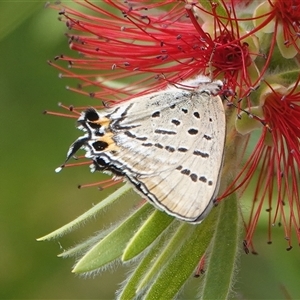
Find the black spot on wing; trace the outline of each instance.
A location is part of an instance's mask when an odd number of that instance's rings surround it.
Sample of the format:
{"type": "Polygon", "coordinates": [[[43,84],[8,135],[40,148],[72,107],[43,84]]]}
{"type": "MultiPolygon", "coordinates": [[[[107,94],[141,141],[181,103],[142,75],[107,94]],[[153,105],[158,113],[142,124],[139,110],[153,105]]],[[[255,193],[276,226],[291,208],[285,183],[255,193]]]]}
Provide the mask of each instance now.
{"type": "Polygon", "coordinates": [[[188,113],[188,109],[184,108],[181,109],[183,113],[187,114],[188,113]]]}
{"type": "Polygon", "coordinates": [[[172,119],[171,122],[172,123],[177,126],[178,126],[182,123],[180,121],[176,119],[172,119]]]}
{"type": "Polygon", "coordinates": [[[124,131],[124,134],[129,137],[132,138],[134,138],[141,141],[146,141],[147,139],[147,137],[139,137],[134,134],[131,132],[127,130],[128,131],[124,131]]]}
{"type": "Polygon", "coordinates": [[[89,121],[97,121],[99,119],[99,115],[98,114],[94,108],[88,108],[85,112],[85,119],[89,121]]]}
{"type": "Polygon", "coordinates": [[[197,182],[198,177],[195,173],[191,173],[193,174],[190,174],[190,177],[193,182],[197,182]]]}
{"type": "Polygon", "coordinates": [[[125,125],[121,125],[121,122],[124,120],[120,119],[118,121],[117,119],[111,127],[115,130],[128,130],[136,128],[142,126],[140,125],[131,125],[129,126],[125,125]]]}
{"type": "Polygon", "coordinates": [[[147,137],[136,137],[136,139],[142,141],[146,141],[147,139],[147,137]]]}
{"type": "Polygon", "coordinates": [[[204,158],[208,158],[209,156],[209,154],[207,153],[202,152],[199,150],[194,150],[193,154],[197,156],[200,156],[204,158]]]}
{"type": "Polygon", "coordinates": [[[130,131],[124,131],[124,134],[129,137],[132,138],[136,138],[136,135],[131,133],[130,131]]]}
{"type": "Polygon", "coordinates": [[[152,118],[160,117],[160,113],[161,112],[157,111],[152,114],[152,118]]]}
{"type": "Polygon", "coordinates": [[[162,129],[156,129],[154,132],[158,134],[167,135],[176,135],[176,132],[162,129]]]}
{"type": "Polygon", "coordinates": [[[200,119],[200,116],[199,111],[198,113],[197,111],[193,113],[194,117],[197,117],[195,118],[200,119]]]}
{"type": "Polygon", "coordinates": [[[175,151],[175,148],[170,146],[166,146],[165,149],[170,152],[171,152],[171,153],[175,151]]]}
{"type": "Polygon", "coordinates": [[[188,175],[190,175],[190,170],[188,169],[183,169],[181,172],[181,174],[188,175]]]}
{"type": "Polygon", "coordinates": [[[153,145],[153,144],[149,142],[150,143],[142,143],[142,146],[147,147],[152,147],[153,145]]]}
{"type": "Polygon", "coordinates": [[[101,151],[107,148],[108,147],[108,143],[103,141],[97,141],[92,144],[93,148],[97,151],[101,151]]]}
{"type": "Polygon", "coordinates": [[[204,134],[204,136],[203,137],[207,140],[211,140],[213,138],[211,136],[204,134]]]}
{"type": "Polygon", "coordinates": [[[207,178],[204,176],[200,176],[199,178],[199,182],[200,181],[204,183],[208,182],[207,181],[207,178]]]}
{"type": "Polygon", "coordinates": [[[198,133],[198,129],[192,128],[188,130],[188,133],[191,135],[196,135],[198,133]]]}
{"type": "Polygon", "coordinates": [[[162,145],[159,143],[155,143],[154,146],[160,149],[163,149],[163,145],[162,145]]]}

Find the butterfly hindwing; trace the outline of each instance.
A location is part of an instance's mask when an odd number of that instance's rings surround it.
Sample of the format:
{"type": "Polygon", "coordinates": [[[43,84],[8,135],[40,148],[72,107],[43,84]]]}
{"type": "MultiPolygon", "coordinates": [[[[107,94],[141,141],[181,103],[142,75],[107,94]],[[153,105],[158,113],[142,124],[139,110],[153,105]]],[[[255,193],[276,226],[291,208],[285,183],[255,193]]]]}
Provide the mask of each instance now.
{"type": "Polygon", "coordinates": [[[207,213],[218,191],[220,174],[222,166],[225,137],[225,116],[223,104],[219,96],[214,96],[213,92],[219,88],[213,83],[203,82],[200,89],[197,81],[187,82],[192,85],[194,89],[182,89],[173,86],[165,90],[131,100],[110,109],[99,112],[91,109],[83,114],[79,121],[80,125],[87,133],[81,140],[89,158],[93,159],[100,169],[107,169],[125,176],[134,186],[138,192],[145,196],[157,207],[178,218],[190,222],[200,222],[207,213]]]}

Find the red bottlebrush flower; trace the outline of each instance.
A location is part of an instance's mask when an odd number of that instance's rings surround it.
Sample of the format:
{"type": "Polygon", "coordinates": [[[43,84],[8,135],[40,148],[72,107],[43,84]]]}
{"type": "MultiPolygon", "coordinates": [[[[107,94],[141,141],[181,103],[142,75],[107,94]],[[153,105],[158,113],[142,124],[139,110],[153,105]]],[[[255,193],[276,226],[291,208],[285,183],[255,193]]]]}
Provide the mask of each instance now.
{"type": "Polygon", "coordinates": [[[78,51],[82,57],[76,59],[68,56],[60,56],[56,59],[68,62],[70,70],[64,69],[57,65],[63,72],[62,77],[70,77],[79,79],[83,82],[78,89],[72,89],[84,94],[107,101],[115,101],[117,92],[120,99],[127,99],[133,94],[137,96],[144,93],[158,90],[166,86],[168,82],[172,83],[195,76],[200,73],[215,77],[225,78],[225,88],[233,92],[238,92],[238,96],[242,97],[248,93],[250,89],[257,85],[260,79],[258,71],[253,62],[258,53],[257,42],[255,37],[248,34],[239,26],[235,14],[224,6],[226,10],[218,11],[221,6],[211,3],[205,9],[197,3],[176,2],[168,0],[156,2],[150,1],[132,1],[127,5],[117,1],[105,0],[100,7],[87,1],[77,3],[91,10],[91,14],[84,13],[65,7],[60,12],[69,29],[77,33],[68,34],[71,49],[78,51]],[[207,17],[203,25],[198,19],[198,13],[207,17]],[[103,6],[109,4],[109,10],[103,6]]]}
{"type": "Polygon", "coordinates": [[[300,31],[300,0],[286,1],[274,0],[272,1],[268,0],[260,4],[256,9],[254,13],[254,23],[256,27],[260,28],[261,32],[273,34],[272,38],[275,40],[276,38],[278,48],[281,54],[285,58],[293,58],[299,53],[300,45],[299,35],[300,31]]]}
{"type": "MultiPolygon", "coordinates": [[[[250,109],[256,112],[261,111],[268,126],[263,128],[259,140],[240,175],[235,182],[239,182],[238,187],[245,183],[249,183],[255,172],[259,171],[256,187],[253,196],[253,200],[251,212],[249,219],[246,223],[246,233],[245,243],[251,247],[253,252],[252,238],[260,215],[264,209],[269,215],[269,230],[268,243],[272,242],[271,232],[274,225],[283,225],[285,233],[285,237],[288,242],[288,250],[292,248],[292,232],[294,227],[299,243],[300,241],[300,226],[299,222],[300,218],[300,205],[299,186],[300,178],[299,174],[300,164],[300,94],[298,86],[299,79],[287,88],[278,84],[269,84],[265,90],[261,91],[260,102],[260,107],[250,109]]],[[[244,133],[245,128],[240,127],[237,123],[237,129],[244,133]]]]}

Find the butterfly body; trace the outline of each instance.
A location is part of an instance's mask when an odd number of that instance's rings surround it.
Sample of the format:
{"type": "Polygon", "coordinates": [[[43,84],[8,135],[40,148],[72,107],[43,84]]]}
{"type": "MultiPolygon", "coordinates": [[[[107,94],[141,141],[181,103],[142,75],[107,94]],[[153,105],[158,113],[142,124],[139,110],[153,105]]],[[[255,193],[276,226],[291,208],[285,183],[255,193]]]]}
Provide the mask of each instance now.
{"type": "Polygon", "coordinates": [[[87,157],[92,159],[96,170],[104,171],[108,170],[120,176],[124,176],[128,181],[132,183],[135,190],[144,196],[158,208],[179,219],[189,222],[198,223],[205,217],[213,205],[213,201],[218,193],[220,177],[223,161],[225,134],[225,116],[223,104],[220,97],[216,95],[221,87],[221,82],[211,82],[205,77],[200,76],[195,79],[184,82],[181,88],[172,86],[167,89],[133,99],[111,108],[100,111],[90,108],[85,111],[78,120],[80,129],[86,133],[72,144],[68,153],[68,159],[80,148],[85,148],[87,157]]]}

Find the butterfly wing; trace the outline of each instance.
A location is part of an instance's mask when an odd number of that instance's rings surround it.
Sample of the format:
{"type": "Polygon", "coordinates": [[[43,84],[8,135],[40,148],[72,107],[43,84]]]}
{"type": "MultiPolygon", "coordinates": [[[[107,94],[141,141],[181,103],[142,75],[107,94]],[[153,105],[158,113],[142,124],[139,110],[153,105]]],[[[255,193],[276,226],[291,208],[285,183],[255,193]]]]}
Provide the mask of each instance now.
{"type": "Polygon", "coordinates": [[[158,207],[183,220],[191,222],[198,222],[202,220],[209,210],[218,191],[219,185],[220,172],[222,167],[225,136],[225,117],[224,108],[220,97],[211,95],[209,91],[198,90],[196,91],[184,90],[173,87],[167,90],[134,99],[110,110],[100,112],[97,121],[100,129],[95,133],[95,129],[90,129],[91,136],[87,144],[88,157],[101,159],[102,167],[124,174],[140,193],[145,196],[158,207]],[[98,148],[94,146],[98,142],[105,143],[106,147],[98,148]]]}

